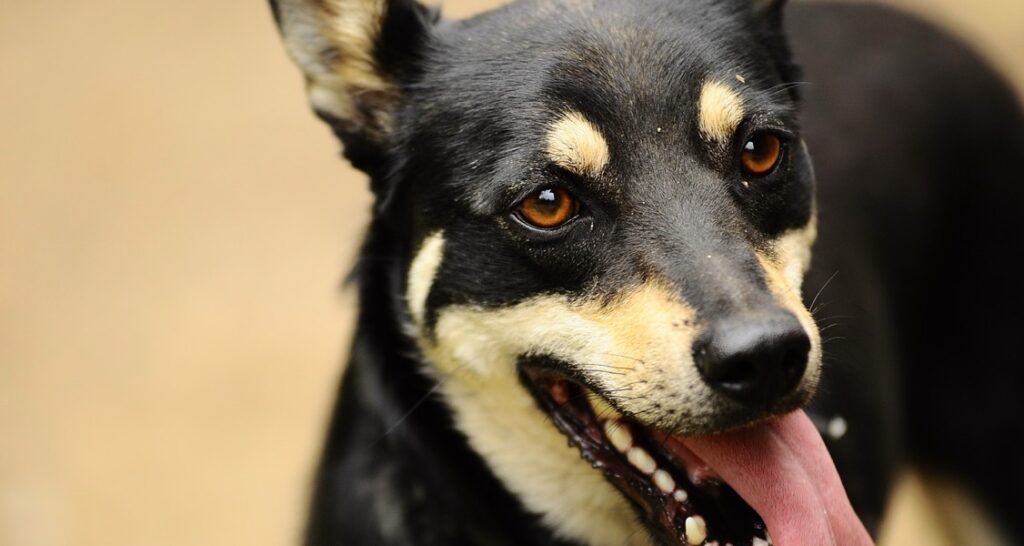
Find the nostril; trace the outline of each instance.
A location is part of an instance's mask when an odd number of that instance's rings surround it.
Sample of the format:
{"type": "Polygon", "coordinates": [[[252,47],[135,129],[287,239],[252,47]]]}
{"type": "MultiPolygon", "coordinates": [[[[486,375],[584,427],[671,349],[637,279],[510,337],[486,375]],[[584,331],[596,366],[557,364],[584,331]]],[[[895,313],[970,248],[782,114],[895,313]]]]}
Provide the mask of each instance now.
{"type": "Polygon", "coordinates": [[[751,380],[756,374],[756,367],[752,361],[744,359],[738,359],[729,363],[729,365],[724,367],[718,375],[717,380],[722,383],[739,386],[751,380]]]}
{"type": "Polygon", "coordinates": [[[796,381],[803,377],[807,367],[810,348],[810,340],[803,328],[799,326],[799,329],[792,330],[786,338],[781,361],[783,376],[788,380],[796,381]]]}
{"type": "Polygon", "coordinates": [[[783,372],[787,379],[798,379],[803,376],[806,369],[808,352],[808,349],[792,348],[784,355],[782,363],[783,372]]]}
{"type": "Polygon", "coordinates": [[[810,340],[793,314],[780,310],[760,314],[726,318],[717,322],[705,332],[694,355],[698,369],[708,385],[729,397],[743,403],[769,404],[793,391],[799,383],[806,369],[810,340]]]}

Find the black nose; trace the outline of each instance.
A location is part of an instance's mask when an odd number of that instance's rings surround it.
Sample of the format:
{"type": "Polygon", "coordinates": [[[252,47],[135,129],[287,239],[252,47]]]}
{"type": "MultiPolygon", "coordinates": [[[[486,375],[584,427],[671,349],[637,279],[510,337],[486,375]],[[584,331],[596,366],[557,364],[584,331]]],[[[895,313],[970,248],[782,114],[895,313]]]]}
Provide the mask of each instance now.
{"type": "Polygon", "coordinates": [[[802,326],[793,314],[780,308],[765,312],[731,316],[718,320],[703,334],[694,347],[694,355],[697,366],[704,379],[712,388],[741,403],[763,407],[771,404],[794,390],[806,370],[810,341],[802,326]]]}

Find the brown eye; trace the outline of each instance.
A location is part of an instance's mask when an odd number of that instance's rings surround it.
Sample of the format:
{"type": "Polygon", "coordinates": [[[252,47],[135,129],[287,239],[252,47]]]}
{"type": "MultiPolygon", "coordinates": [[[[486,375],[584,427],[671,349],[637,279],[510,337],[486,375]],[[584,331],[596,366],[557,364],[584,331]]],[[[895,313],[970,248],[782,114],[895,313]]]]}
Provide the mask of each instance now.
{"type": "Polygon", "coordinates": [[[765,175],[772,171],[779,162],[782,154],[782,141],[778,135],[769,131],[761,131],[752,135],[744,145],[741,154],[741,164],[746,174],[756,176],[765,175]]]}
{"type": "Polygon", "coordinates": [[[574,218],[579,209],[576,201],[568,191],[558,188],[544,188],[527,196],[519,205],[517,211],[518,217],[528,224],[538,228],[551,229],[562,225],[574,218]]]}

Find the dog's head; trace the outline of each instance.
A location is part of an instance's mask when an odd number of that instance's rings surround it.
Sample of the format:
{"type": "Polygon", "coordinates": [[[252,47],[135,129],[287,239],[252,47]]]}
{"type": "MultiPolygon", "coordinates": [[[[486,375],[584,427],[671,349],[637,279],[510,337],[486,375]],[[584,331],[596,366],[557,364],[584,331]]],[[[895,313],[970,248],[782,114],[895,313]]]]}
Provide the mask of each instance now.
{"type": "MultiPolygon", "coordinates": [[[[697,544],[706,539],[748,544],[765,533],[756,513],[718,480],[741,470],[715,466],[724,436],[703,447],[693,436],[731,430],[797,409],[812,396],[820,373],[820,337],[799,293],[814,237],[813,174],[796,118],[795,70],[780,32],[780,2],[749,0],[525,0],[465,21],[445,21],[411,0],[277,0],[274,11],[292,56],[305,72],[311,105],[343,141],[347,157],[371,176],[379,214],[402,244],[403,317],[460,428],[507,487],[560,534],[596,544],[644,543],[651,535],[666,542],[697,544]]],[[[736,487],[751,505],[757,495],[736,487]]]]}

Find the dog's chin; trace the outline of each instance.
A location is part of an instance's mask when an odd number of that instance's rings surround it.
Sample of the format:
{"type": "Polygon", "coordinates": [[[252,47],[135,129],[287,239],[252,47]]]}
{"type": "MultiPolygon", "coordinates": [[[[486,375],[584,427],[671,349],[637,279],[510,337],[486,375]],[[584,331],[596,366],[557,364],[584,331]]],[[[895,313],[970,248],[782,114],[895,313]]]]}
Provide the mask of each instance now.
{"type": "Polygon", "coordinates": [[[583,383],[547,367],[525,365],[520,368],[523,382],[555,425],[581,453],[582,457],[594,467],[602,471],[606,477],[635,507],[653,536],[661,543],[683,545],[724,544],[762,546],[771,543],[764,521],[712,468],[686,447],[682,438],[642,425],[638,420],[624,416],[583,383]]]}

